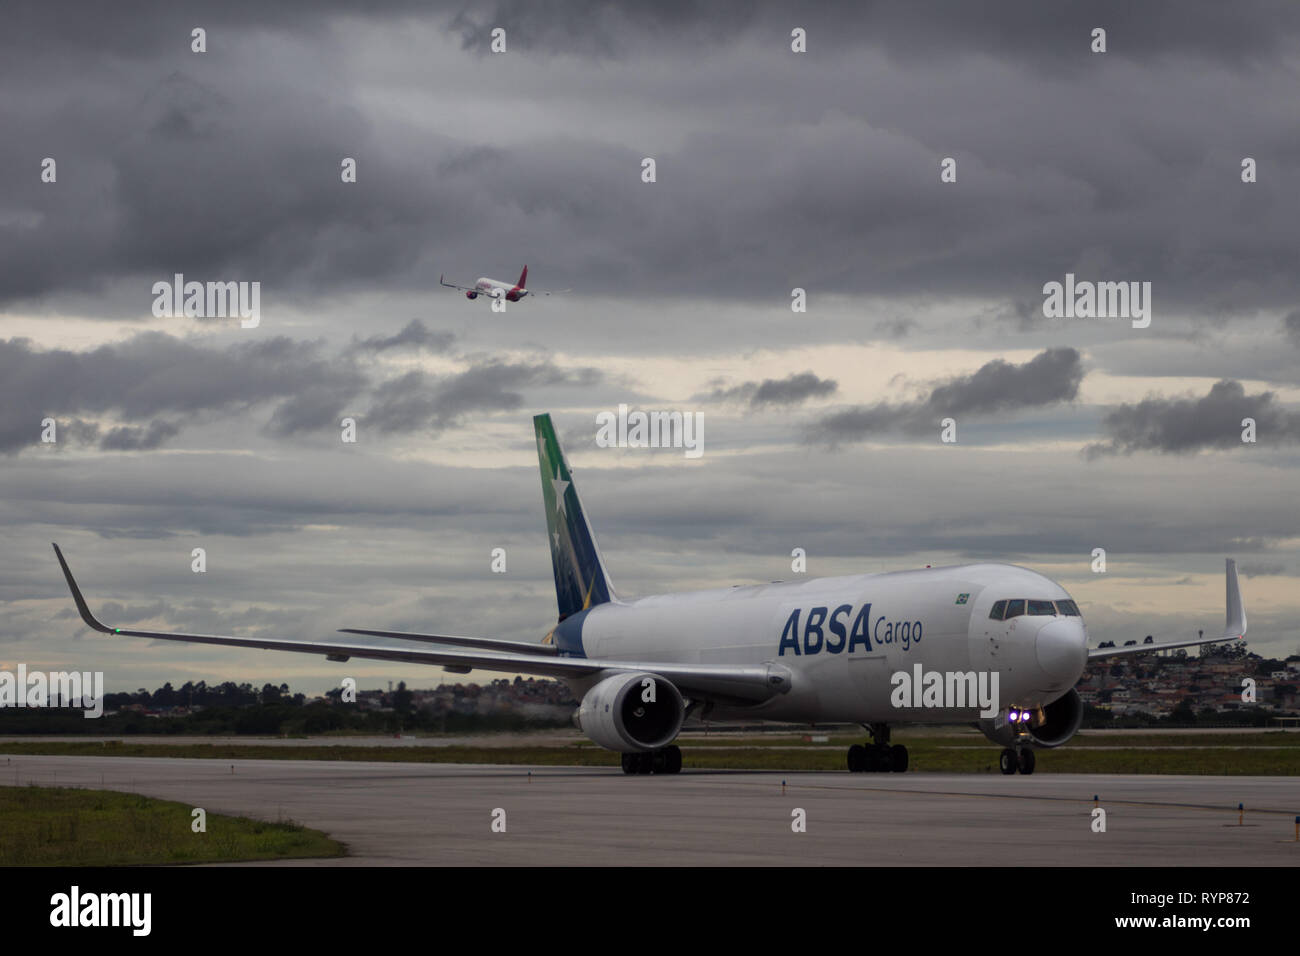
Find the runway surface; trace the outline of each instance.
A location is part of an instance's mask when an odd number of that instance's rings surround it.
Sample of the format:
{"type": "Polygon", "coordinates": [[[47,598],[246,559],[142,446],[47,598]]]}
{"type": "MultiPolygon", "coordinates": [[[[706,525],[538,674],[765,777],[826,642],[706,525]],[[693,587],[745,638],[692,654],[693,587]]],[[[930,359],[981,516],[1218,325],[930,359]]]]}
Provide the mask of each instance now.
{"type": "Polygon", "coordinates": [[[91,787],[133,791],[222,813],[273,819],[284,817],[325,832],[349,845],[352,856],[305,865],[929,865],[1283,866],[1300,864],[1293,819],[1300,813],[1300,778],[1042,774],[1026,777],[997,775],[800,773],[685,771],[679,776],[626,776],[614,769],[306,761],[100,757],[0,756],[0,783],[91,787]],[[1107,814],[1105,834],[1091,831],[1094,794],[1107,814]],[[505,810],[506,833],[491,832],[494,809],[505,810]],[[791,831],[795,808],[806,812],[806,832],[791,831]],[[1245,826],[1237,826],[1237,803],[1246,804],[1245,826]]]}

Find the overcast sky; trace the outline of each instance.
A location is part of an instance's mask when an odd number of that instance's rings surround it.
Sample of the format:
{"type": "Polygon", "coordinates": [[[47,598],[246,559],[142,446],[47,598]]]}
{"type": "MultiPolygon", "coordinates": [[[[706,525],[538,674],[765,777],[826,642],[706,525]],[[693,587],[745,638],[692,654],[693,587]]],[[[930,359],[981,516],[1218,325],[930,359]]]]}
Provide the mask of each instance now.
{"type": "Polygon", "coordinates": [[[81,626],[48,546],[58,540],[94,606],[112,625],[317,640],[351,625],[539,640],[556,618],[531,415],[551,411],[615,582],[624,596],[791,577],[790,550],[804,547],[811,576],[981,560],[1026,564],[1059,580],[1080,601],[1094,641],[1182,637],[1223,624],[1223,556],[1240,559],[1254,651],[1300,653],[1300,190],[1300,8],[1291,2],[709,3],[504,2],[496,5],[292,3],[14,3],[7,5],[0,68],[0,666],[104,671],[112,691],[194,680],[276,681],[316,694],[346,676],[430,687],[442,670],[108,638],[81,626]],[[704,454],[596,447],[596,414],[620,406],[704,414],[704,454]],[[189,281],[260,282],[260,323],[153,315],[153,284],[180,273],[189,281]],[[1150,283],[1150,327],[1122,318],[1045,318],[1043,286],[1077,280],[1150,283]],[[573,291],[491,310],[437,284],[514,278],[527,263],[530,288],[573,291]],[[490,573],[494,547],[507,549],[507,574],[490,573]],[[358,442],[340,441],[342,418],[357,419],[358,442]],[[58,421],[58,443],[41,443],[42,419],[58,421]],[[1091,573],[1092,549],[1107,549],[1107,573],[1091,573]],[[207,573],[189,570],[194,547],[207,550],[207,573]],[[957,442],[940,442],[940,421],[956,419],[957,442]],[[806,290],[807,312],[791,311],[792,289],[806,290]],[[791,52],[793,29],[805,29],[807,52],[791,52]],[[1245,417],[1256,421],[1257,442],[1240,441],[1245,417]],[[206,30],[206,53],[191,50],[193,28],[206,30]],[[342,182],[343,159],[356,160],[357,182],[342,182]],[[491,53],[493,29],[505,30],[506,52],[491,53]],[[1096,27],[1106,29],[1106,53],[1091,52],[1096,27]]]}

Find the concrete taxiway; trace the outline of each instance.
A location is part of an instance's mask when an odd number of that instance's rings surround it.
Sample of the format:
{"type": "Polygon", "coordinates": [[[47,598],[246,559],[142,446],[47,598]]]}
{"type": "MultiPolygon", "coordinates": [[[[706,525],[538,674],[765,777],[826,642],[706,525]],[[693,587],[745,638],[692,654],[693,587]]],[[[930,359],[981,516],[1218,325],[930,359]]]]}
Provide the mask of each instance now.
{"type": "Polygon", "coordinates": [[[1300,810],[1300,778],[1039,774],[1035,776],[684,771],[680,776],[629,777],[614,769],[278,760],[244,760],[0,755],[0,784],[74,786],[126,790],[203,807],[209,812],[295,820],[349,844],[351,856],[307,865],[749,865],[1173,865],[1280,866],[1300,864],[1294,821],[1300,810]],[[1092,831],[1094,794],[1106,812],[1106,833],[1092,831]],[[795,809],[806,811],[806,833],[791,830],[795,809]],[[505,810],[506,832],[492,832],[493,811],[505,810]],[[1237,804],[1246,805],[1245,826],[1238,826],[1237,804]]]}

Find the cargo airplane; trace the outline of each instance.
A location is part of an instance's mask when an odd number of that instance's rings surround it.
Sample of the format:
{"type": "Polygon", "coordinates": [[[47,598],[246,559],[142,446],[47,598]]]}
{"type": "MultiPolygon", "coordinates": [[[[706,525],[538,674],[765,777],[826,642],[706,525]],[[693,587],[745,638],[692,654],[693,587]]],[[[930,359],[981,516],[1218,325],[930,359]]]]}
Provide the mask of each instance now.
{"type": "Polygon", "coordinates": [[[502,298],[511,302],[516,302],[531,294],[551,295],[569,291],[564,289],[558,292],[539,292],[525,288],[527,279],[528,268],[525,264],[517,282],[512,284],[485,277],[479,277],[471,288],[445,282],[445,276],[440,276],[440,285],[464,292],[467,299],[473,300],[480,296],[491,298],[502,298]]]}
{"type": "Polygon", "coordinates": [[[1246,634],[1246,619],[1234,561],[1226,561],[1226,624],[1222,637],[1088,649],[1086,624],[1066,589],[1039,573],[1017,566],[985,563],[783,582],[626,599],[617,596],[548,414],[534,419],[559,618],[540,642],[392,631],[380,628],[344,628],[344,632],[399,642],[380,645],[313,642],[146,631],[105,626],[91,613],[58,546],[53,546],[83,621],[96,631],[127,636],[316,654],[341,663],[353,658],[434,665],[459,674],[476,669],[562,678],[582,700],[576,717],[583,732],[597,744],[621,754],[624,773],[677,773],[683,761],[675,741],[687,718],[862,724],[871,738],[846,752],[849,771],[906,771],[907,747],[889,740],[893,723],[974,722],[1001,751],[1002,773],[1033,773],[1035,749],[1060,747],[1078,731],[1084,710],[1075,686],[1090,660],[1238,639],[1246,634]],[[994,690],[993,699],[977,699],[976,688],[994,690]],[[902,682],[915,676],[912,692],[902,692],[902,682]]]}

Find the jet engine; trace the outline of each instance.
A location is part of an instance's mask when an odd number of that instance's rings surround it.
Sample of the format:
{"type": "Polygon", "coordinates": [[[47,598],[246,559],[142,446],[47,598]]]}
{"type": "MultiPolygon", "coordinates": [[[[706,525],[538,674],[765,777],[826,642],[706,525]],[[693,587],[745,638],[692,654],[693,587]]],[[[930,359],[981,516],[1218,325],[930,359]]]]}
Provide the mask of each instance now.
{"type": "Polygon", "coordinates": [[[618,673],[597,683],[584,696],[577,714],[578,725],[591,740],[607,749],[623,753],[652,751],[668,746],[678,735],[685,717],[685,705],[681,694],[672,683],[659,676],[642,672],[618,673]]]}
{"type": "Polygon", "coordinates": [[[1018,740],[1035,748],[1055,748],[1067,742],[1079,730],[1083,717],[1083,706],[1077,690],[1072,689],[1064,695],[1036,712],[1016,709],[999,714],[995,717],[981,719],[976,725],[989,740],[1004,747],[1010,747],[1018,740]],[[1012,719],[1027,713],[1030,717],[1022,722],[1012,719]],[[1020,735],[1027,735],[1027,741],[1020,735]]]}
{"type": "Polygon", "coordinates": [[[473,291],[467,291],[465,294],[467,299],[472,300],[477,298],[478,293],[473,291]]]}

